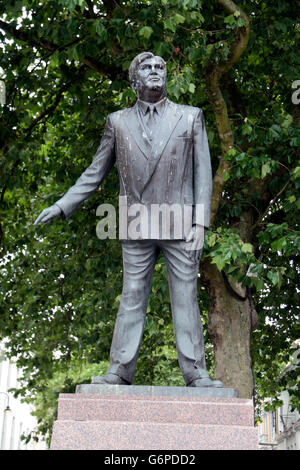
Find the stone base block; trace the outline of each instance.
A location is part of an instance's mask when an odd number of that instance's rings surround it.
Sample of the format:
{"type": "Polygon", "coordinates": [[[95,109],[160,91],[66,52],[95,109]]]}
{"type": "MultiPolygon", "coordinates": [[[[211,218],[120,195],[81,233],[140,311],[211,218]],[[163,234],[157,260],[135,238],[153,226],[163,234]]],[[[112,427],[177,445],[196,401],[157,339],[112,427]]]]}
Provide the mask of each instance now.
{"type": "Polygon", "coordinates": [[[211,450],[256,450],[258,446],[257,430],[254,426],[254,417],[253,404],[251,400],[236,398],[236,392],[229,389],[206,389],[179,387],[110,386],[93,384],[77,386],[77,394],[61,394],[59,398],[58,418],[54,425],[51,447],[52,450],[211,450]]]}

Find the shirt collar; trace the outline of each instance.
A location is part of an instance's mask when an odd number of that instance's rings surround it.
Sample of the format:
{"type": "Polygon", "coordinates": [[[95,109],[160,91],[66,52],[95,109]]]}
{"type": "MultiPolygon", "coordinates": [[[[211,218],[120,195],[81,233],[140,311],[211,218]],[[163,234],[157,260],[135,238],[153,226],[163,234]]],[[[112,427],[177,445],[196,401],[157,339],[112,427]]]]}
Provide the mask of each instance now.
{"type": "Polygon", "coordinates": [[[167,99],[166,97],[164,98],[158,102],[154,103],[150,103],[140,100],[137,101],[138,106],[141,111],[143,114],[144,116],[148,111],[148,109],[156,109],[157,113],[161,116],[164,110],[165,104],[167,99]]]}

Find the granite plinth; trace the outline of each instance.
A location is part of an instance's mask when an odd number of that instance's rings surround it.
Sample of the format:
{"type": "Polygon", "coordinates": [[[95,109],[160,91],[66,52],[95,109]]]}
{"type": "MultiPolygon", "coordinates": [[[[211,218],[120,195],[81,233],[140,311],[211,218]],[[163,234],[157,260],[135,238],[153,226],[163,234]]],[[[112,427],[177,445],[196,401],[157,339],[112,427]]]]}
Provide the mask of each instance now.
{"type": "MultiPolygon", "coordinates": [[[[51,446],[51,450],[96,450],[100,449],[111,450],[208,450],[212,449],[229,450],[257,450],[257,431],[254,425],[254,413],[252,400],[240,399],[235,396],[212,396],[212,389],[206,389],[178,387],[157,387],[102,385],[91,384],[78,386],[75,394],[61,394],[59,398],[58,417],[54,426],[51,446]]],[[[213,389],[216,394],[220,394],[220,389],[213,389]]]]}
{"type": "Polygon", "coordinates": [[[146,397],[150,396],[169,397],[210,397],[231,398],[238,397],[238,393],[235,389],[227,388],[199,387],[179,387],[157,386],[144,386],[132,385],[128,386],[124,385],[102,385],[93,383],[91,384],[81,384],[76,387],[76,393],[91,394],[111,394],[115,395],[138,396],[146,397]]]}

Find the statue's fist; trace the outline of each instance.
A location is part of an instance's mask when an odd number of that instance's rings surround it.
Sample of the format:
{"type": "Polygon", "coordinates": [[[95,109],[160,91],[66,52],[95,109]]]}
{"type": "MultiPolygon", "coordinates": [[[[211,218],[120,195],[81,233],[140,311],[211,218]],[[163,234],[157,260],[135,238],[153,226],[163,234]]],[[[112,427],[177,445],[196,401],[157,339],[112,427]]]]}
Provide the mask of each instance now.
{"type": "Polygon", "coordinates": [[[189,258],[195,262],[200,260],[202,254],[204,242],[204,240],[207,230],[207,228],[200,225],[194,225],[192,229],[186,238],[187,246],[187,251],[189,251],[189,258]]]}
{"type": "Polygon", "coordinates": [[[54,204],[48,208],[44,209],[35,221],[33,225],[36,225],[40,223],[49,224],[51,223],[53,219],[61,215],[62,211],[58,205],[54,204]]]}

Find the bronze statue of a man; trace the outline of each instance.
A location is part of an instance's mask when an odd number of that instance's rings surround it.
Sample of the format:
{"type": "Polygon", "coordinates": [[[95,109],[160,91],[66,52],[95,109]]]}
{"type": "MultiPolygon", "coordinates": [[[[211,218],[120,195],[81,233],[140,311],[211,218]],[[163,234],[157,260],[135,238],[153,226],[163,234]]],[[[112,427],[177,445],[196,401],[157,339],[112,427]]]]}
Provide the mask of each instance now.
{"type": "Polygon", "coordinates": [[[101,143],[91,164],[61,199],[40,214],[35,223],[49,223],[56,217],[62,215],[67,218],[97,189],[116,162],[120,180],[120,202],[130,208],[137,204],[145,208],[175,205],[180,208],[187,208],[184,226],[190,228],[179,236],[174,235],[178,219],[167,233],[161,225],[163,217],[157,218],[154,232],[141,230],[139,239],[126,238],[122,240],[124,275],[121,302],[116,321],[111,348],[109,369],[105,377],[97,377],[97,383],[128,385],[132,383],[143,333],[147,307],[153,272],[158,255],[162,252],[166,261],[177,350],[179,364],[187,386],[202,387],[223,387],[222,382],[210,379],[206,369],[203,334],[197,298],[197,275],[203,244],[203,232],[209,227],[210,217],[212,182],[210,155],[202,110],[195,107],[175,104],[166,98],[166,65],[163,59],[149,52],[143,52],[133,59],[129,71],[131,85],[138,95],[138,100],[133,107],[118,111],[108,116],[101,143]],[[202,220],[200,224],[196,216],[196,207],[202,207],[202,220]]]}

